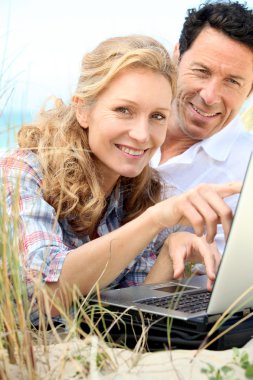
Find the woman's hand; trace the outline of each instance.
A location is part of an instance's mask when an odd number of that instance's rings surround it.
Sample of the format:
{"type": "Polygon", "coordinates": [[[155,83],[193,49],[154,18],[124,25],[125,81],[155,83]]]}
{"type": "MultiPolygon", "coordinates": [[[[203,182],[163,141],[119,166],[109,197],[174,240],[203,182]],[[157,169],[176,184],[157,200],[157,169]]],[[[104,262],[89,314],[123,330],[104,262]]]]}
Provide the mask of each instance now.
{"type": "Polygon", "coordinates": [[[169,227],[178,224],[192,226],[198,236],[202,236],[206,231],[206,238],[208,242],[213,242],[217,228],[217,224],[221,223],[224,230],[225,237],[227,240],[233,216],[230,207],[224,202],[223,198],[239,193],[242,185],[240,182],[232,182],[234,183],[222,184],[204,184],[200,185],[195,188],[180,195],[169,198],[159,203],[154,206],[155,213],[154,217],[154,221],[164,227],[169,227]]]}
{"type": "Polygon", "coordinates": [[[202,263],[205,265],[208,278],[208,282],[207,286],[210,291],[213,285],[220,262],[221,256],[216,246],[215,242],[211,243],[208,243],[205,236],[199,237],[194,234],[187,232],[178,232],[170,235],[167,239],[169,243],[169,252],[167,251],[173,264],[173,268],[174,278],[178,278],[183,277],[185,268],[185,263],[188,261],[192,263],[202,263]]]}
{"type": "Polygon", "coordinates": [[[211,290],[221,258],[220,254],[216,247],[215,243],[208,243],[204,236],[199,237],[192,233],[188,232],[177,232],[170,235],[166,240],[153,267],[147,277],[144,283],[150,283],[165,282],[175,278],[179,278],[184,276],[185,264],[188,260],[193,263],[198,263],[200,262],[205,264],[208,278],[207,288],[211,290]]]}

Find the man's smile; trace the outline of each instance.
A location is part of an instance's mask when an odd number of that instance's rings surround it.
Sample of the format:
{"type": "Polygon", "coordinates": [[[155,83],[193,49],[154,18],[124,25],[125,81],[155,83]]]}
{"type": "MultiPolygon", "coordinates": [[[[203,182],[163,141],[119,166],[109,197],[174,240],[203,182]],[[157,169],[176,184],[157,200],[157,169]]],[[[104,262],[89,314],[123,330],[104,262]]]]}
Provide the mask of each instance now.
{"type": "Polygon", "coordinates": [[[200,115],[206,117],[214,117],[220,114],[220,112],[210,113],[204,112],[206,111],[201,110],[193,104],[191,102],[190,104],[194,111],[195,111],[200,115]]]}

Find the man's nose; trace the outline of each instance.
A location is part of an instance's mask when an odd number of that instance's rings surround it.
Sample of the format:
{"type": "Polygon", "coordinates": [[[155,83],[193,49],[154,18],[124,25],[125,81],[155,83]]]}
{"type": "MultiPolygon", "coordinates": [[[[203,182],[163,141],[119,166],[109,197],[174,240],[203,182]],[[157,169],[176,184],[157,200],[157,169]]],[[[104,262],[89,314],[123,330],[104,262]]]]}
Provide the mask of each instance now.
{"type": "Polygon", "coordinates": [[[205,86],[201,89],[200,94],[201,97],[205,104],[211,106],[220,103],[221,99],[221,87],[219,83],[216,82],[218,81],[212,80],[208,81],[210,82],[205,83],[205,86]]]}

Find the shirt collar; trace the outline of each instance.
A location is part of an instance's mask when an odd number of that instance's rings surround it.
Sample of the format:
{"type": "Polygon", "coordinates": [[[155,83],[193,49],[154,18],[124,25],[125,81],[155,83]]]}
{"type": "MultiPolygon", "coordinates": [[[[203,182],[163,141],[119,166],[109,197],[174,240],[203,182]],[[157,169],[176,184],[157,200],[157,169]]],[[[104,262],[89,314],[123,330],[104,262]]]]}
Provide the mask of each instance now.
{"type": "MultiPolygon", "coordinates": [[[[230,153],[233,145],[236,140],[243,129],[243,124],[239,116],[237,116],[225,127],[221,130],[210,137],[194,144],[183,153],[175,157],[170,158],[167,162],[179,164],[178,163],[188,164],[192,163],[196,155],[200,149],[204,150],[208,156],[217,161],[225,161],[230,153]]],[[[158,167],[161,157],[161,153],[160,148],[155,154],[151,162],[151,166],[158,167]]],[[[163,164],[166,165],[166,162],[163,164]]]]}
{"type": "Polygon", "coordinates": [[[106,218],[110,215],[113,210],[115,210],[115,212],[118,218],[122,218],[123,200],[123,198],[121,190],[120,182],[119,180],[115,188],[111,194],[109,198],[109,201],[107,209],[105,214],[106,218]]]}
{"type": "Polygon", "coordinates": [[[243,129],[243,125],[241,120],[239,116],[238,116],[229,123],[229,124],[220,131],[208,138],[194,145],[202,147],[209,156],[218,161],[225,161],[230,153],[233,145],[236,140],[243,129]]]}

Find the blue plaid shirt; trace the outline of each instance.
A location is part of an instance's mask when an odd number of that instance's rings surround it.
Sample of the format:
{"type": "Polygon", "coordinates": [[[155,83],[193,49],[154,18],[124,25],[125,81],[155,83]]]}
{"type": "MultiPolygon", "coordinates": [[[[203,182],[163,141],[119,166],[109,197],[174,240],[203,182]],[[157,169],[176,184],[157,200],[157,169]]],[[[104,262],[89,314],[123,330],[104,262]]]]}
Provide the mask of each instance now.
{"type": "MultiPolygon", "coordinates": [[[[10,154],[0,157],[0,180],[7,184],[7,203],[11,214],[11,206],[15,193],[17,178],[19,181],[19,189],[20,225],[22,237],[22,246],[20,254],[22,261],[22,265],[25,266],[26,280],[29,297],[31,298],[33,293],[33,288],[31,278],[37,277],[39,271],[43,282],[54,282],[58,281],[64,261],[70,251],[90,241],[89,235],[78,237],[72,230],[68,223],[67,219],[57,220],[56,213],[53,207],[44,200],[41,188],[43,177],[41,168],[37,155],[28,150],[16,150],[10,154]]],[[[148,246],[145,250],[138,255],[118,276],[111,285],[113,287],[124,287],[142,283],[153,265],[164,240],[168,232],[164,230],[163,233],[159,234],[148,246]]],[[[97,235],[102,236],[118,228],[122,225],[123,213],[123,193],[119,185],[111,194],[106,211],[97,228],[97,235]]],[[[34,322],[37,317],[37,312],[35,309],[31,317],[34,322]]]]}

